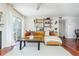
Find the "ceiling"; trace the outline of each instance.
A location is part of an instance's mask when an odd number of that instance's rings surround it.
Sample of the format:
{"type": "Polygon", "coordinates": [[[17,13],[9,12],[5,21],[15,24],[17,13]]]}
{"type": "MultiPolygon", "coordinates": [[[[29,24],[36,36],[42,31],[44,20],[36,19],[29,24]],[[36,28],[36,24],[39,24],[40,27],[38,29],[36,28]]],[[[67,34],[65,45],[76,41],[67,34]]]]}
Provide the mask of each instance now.
{"type": "Polygon", "coordinates": [[[38,3],[12,3],[13,7],[19,12],[25,16],[79,16],[79,3],[41,3],[39,7],[39,10],[37,10],[38,3]]]}

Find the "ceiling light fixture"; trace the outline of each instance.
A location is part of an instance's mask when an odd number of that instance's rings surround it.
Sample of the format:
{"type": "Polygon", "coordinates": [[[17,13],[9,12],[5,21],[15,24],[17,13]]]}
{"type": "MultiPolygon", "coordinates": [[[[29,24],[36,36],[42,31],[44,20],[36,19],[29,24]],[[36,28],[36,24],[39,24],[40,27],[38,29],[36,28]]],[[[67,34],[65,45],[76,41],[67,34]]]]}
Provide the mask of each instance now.
{"type": "Polygon", "coordinates": [[[41,5],[42,5],[42,3],[38,3],[37,6],[37,8],[35,9],[39,10],[41,5]]]}

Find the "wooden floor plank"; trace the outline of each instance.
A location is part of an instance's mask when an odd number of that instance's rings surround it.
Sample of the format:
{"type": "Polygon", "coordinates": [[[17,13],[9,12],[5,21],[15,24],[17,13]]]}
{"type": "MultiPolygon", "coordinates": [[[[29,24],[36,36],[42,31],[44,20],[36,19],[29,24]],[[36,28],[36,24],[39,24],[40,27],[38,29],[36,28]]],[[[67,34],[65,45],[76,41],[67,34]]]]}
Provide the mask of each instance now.
{"type": "Polygon", "coordinates": [[[10,46],[12,47],[6,47],[2,49],[0,49],[0,56],[2,56],[9,52],[13,49],[14,46],[10,46]]]}
{"type": "Polygon", "coordinates": [[[72,55],[77,56],[79,56],[79,41],[75,42],[75,39],[64,39],[63,42],[63,46],[62,44],[63,48],[64,48],[69,51],[72,55]]]}

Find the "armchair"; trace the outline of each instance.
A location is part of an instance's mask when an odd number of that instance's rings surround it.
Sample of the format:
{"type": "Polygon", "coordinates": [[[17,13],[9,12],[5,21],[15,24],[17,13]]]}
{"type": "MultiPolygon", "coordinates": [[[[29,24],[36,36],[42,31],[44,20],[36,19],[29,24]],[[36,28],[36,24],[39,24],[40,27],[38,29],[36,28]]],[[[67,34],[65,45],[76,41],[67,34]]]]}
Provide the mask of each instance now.
{"type": "Polygon", "coordinates": [[[75,29],[76,41],[79,39],[79,29],[75,29]]]}

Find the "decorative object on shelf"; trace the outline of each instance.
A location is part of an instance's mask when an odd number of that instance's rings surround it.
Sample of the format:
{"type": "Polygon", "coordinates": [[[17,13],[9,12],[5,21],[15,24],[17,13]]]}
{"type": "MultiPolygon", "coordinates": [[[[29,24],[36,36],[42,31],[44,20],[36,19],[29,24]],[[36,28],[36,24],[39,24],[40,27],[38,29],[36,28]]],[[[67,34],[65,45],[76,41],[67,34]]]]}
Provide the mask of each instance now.
{"type": "Polygon", "coordinates": [[[48,18],[45,18],[44,23],[44,30],[48,29],[49,27],[51,30],[51,23],[52,25],[50,17],[46,17],[48,18]]]}
{"type": "Polygon", "coordinates": [[[48,20],[50,20],[50,17],[45,18],[48,20]]]}
{"type": "Polygon", "coordinates": [[[54,23],[57,24],[57,21],[54,23]]]}
{"type": "Polygon", "coordinates": [[[57,28],[54,29],[57,30],[57,28]]]}
{"type": "Polygon", "coordinates": [[[36,31],[53,31],[59,33],[58,30],[58,23],[59,25],[57,18],[55,18],[56,20],[50,18],[50,17],[46,17],[48,18],[36,19],[34,20],[35,28],[36,26],[36,31]]]}
{"type": "Polygon", "coordinates": [[[35,19],[34,22],[36,29],[36,31],[43,31],[43,27],[44,29],[43,24],[43,19],[35,19]]]}
{"type": "Polygon", "coordinates": [[[35,23],[36,23],[35,19],[34,22],[35,23]]]}
{"type": "Polygon", "coordinates": [[[48,18],[39,19],[35,19],[34,21],[36,29],[36,31],[45,31],[45,30],[50,28],[51,30],[51,23],[52,25],[50,17],[46,17],[48,18]]]}
{"type": "Polygon", "coordinates": [[[59,20],[62,20],[62,17],[60,15],[59,20]]]}

